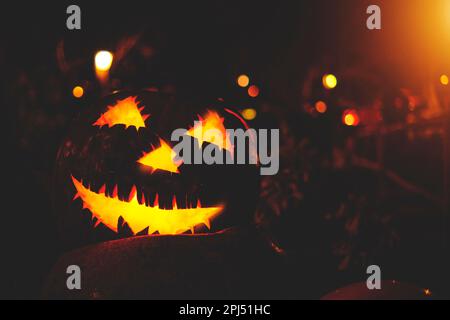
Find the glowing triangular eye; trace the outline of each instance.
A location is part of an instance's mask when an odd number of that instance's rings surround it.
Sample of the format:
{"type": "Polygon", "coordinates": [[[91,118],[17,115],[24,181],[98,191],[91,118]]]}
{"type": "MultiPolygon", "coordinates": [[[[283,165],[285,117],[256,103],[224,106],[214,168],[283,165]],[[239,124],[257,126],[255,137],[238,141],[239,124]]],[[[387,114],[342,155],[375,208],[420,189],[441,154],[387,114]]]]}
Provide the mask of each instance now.
{"type": "Polygon", "coordinates": [[[138,101],[136,101],[137,97],[135,96],[120,100],[118,100],[114,106],[108,106],[108,110],[99,117],[96,122],[93,123],[93,126],[101,126],[108,125],[109,128],[115,125],[122,124],[127,128],[130,126],[134,126],[137,130],[142,127],[145,127],[145,120],[150,116],[147,114],[144,115],[140,112],[143,111],[144,107],[138,107],[138,101]]]}
{"type": "Polygon", "coordinates": [[[178,167],[182,164],[182,160],[175,161],[176,154],[168,144],[164,140],[160,139],[160,147],[157,148],[147,153],[142,154],[144,155],[136,162],[152,168],[152,172],[158,170],[162,170],[171,172],[175,173],[179,173],[178,167]]]}
{"type": "Polygon", "coordinates": [[[186,132],[188,136],[189,135],[197,139],[200,147],[204,142],[208,142],[216,145],[223,150],[233,151],[233,145],[227,132],[223,124],[224,118],[220,116],[217,112],[213,111],[208,111],[204,117],[199,117],[199,120],[196,125],[186,132]]]}

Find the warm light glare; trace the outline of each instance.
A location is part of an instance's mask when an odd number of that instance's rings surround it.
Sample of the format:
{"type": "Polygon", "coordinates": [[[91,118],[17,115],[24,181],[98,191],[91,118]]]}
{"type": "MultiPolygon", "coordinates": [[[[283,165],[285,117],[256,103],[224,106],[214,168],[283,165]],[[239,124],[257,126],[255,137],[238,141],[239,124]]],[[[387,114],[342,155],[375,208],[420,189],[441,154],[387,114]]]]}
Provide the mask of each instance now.
{"type": "Polygon", "coordinates": [[[241,111],[242,117],[246,120],[252,120],[256,118],[257,113],[255,109],[251,108],[247,108],[241,111]]]}
{"type": "Polygon", "coordinates": [[[255,85],[251,85],[248,89],[248,94],[249,96],[254,98],[258,96],[259,94],[259,88],[255,85]]]}
{"type": "Polygon", "coordinates": [[[81,98],[83,96],[84,92],[83,88],[80,86],[75,86],[72,91],[73,96],[77,98],[81,98]]]}
{"type": "Polygon", "coordinates": [[[348,109],[344,111],[342,119],[343,123],[348,126],[356,126],[359,124],[360,120],[358,115],[356,111],[348,109]]]}
{"type": "Polygon", "coordinates": [[[331,74],[327,74],[323,76],[322,80],[323,84],[326,89],[332,89],[336,87],[337,85],[337,79],[335,75],[331,74]]]}
{"type": "Polygon", "coordinates": [[[110,68],[112,64],[113,60],[113,56],[111,52],[107,51],[99,51],[95,56],[95,66],[97,70],[102,71],[108,71],[110,68]]]}
{"type": "Polygon", "coordinates": [[[321,113],[325,113],[327,110],[327,106],[325,102],[321,101],[317,101],[315,105],[315,108],[317,112],[321,113]]]}
{"type": "Polygon", "coordinates": [[[442,76],[441,74],[440,81],[442,85],[448,85],[449,83],[449,79],[447,75],[443,74],[442,76]]]}
{"type": "Polygon", "coordinates": [[[245,88],[243,87],[247,87],[250,81],[249,77],[246,75],[241,75],[237,78],[237,82],[239,86],[245,88]]]}

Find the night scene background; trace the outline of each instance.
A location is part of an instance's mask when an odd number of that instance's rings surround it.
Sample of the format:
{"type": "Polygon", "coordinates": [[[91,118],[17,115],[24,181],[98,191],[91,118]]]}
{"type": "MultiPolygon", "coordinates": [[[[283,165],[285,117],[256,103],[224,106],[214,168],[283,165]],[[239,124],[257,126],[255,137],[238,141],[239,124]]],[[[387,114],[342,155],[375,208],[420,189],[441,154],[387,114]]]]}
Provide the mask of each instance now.
{"type": "Polygon", "coordinates": [[[361,0],[321,1],[203,1],[151,1],[21,2],[2,4],[0,62],[2,73],[2,117],[6,138],[3,147],[2,233],[0,298],[40,298],[44,281],[58,257],[66,251],[59,240],[52,197],[52,179],[57,151],[71,121],[80,110],[102,95],[120,89],[156,88],[164,93],[198,95],[222,99],[241,112],[253,128],[280,128],[280,171],[276,176],[262,176],[254,224],[258,231],[270,239],[283,261],[283,273],[288,274],[291,285],[281,297],[317,299],[341,287],[357,282],[365,282],[367,265],[381,265],[383,279],[411,284],[438,298],[449,297],[448,257],[450,134],[450,1],[361,0]],[[95,75],[94,56],[100,50],[109,50],[114,57],[107,84],[101,84],[95,75]],[[366,8],[372,4],[380,5],[382,14],[382,30],[366,29],[366,8]],[[71,4],[80,5],[82,29],[70,31],[66,27],[66,7],[71,4]],[[259,91],[240,86],[237,79],[244,74],[259,91]],[[73,90],[77,85],[83,89],[82,96],[73,90]]]}

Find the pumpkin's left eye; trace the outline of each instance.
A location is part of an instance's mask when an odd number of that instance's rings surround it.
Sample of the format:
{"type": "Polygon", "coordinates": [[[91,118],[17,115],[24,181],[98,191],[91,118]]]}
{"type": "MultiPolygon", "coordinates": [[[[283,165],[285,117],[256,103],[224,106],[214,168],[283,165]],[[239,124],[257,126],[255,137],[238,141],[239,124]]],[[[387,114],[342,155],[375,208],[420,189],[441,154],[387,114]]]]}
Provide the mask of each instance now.
{"type": "Polygon", "coordinates": [[[182,160],[175,160],[176,156],[176,153],[164,140],[160,139],[160,147],[157,148],[147,153],[145,151],[141,158],[136,161],[145,166],[152,168],[152,172],[158,170],[162,170],[171,172],[175,173],[179,173],[178,167],[182,164],[182,160]]]}
{"type": "Polygon", "coordinates": [[[96,122],[93,123],[93,126],[101,126],[108,125],[108,128],[119,124],[123,124],[127,128],[130,126],[134,126],[136,130],[142,127],[145,127],[145,121],[149,116],[149,114],[142,114],[144,107],[138,107],[139,103],[136,96],[120,100],[118,100],[114,106],[108,106],[108,110],[104,113],[100,115],[96,122]]]}

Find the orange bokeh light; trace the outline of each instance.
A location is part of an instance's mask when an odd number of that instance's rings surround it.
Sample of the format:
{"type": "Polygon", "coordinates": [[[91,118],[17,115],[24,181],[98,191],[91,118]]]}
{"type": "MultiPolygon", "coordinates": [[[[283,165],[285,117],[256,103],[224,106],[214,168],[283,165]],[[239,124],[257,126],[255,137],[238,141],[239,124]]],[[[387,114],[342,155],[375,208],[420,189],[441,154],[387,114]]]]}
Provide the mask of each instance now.
{"type": "Polygon", "coordinates": [[[241,87],[247,87],[250,81],[249,77],[248,76],[243,74],[244,75],[240,75],[237,79],[237,84],[241,87]]]}
{"type": "Polygon", "coordinates": [[[255,85],[251,85],[248,89],[248,94],[249,96],[254,98],[258,96],[259,94],[259,88],[255,85]]]}
{"type": "Polygon", "coordinates": [[[317,112],[321,113],[325,113],[327,110],[327,106],[325,102],[321,101],[317,101],[315,105],[315,108],[317,112]]]}
{"type": "Polygon", "coordinates": [[[75,86],[72,91],[73,96],[76,98],[81,98],[84,94],[84,89],[80,86],[75,86]]]}

